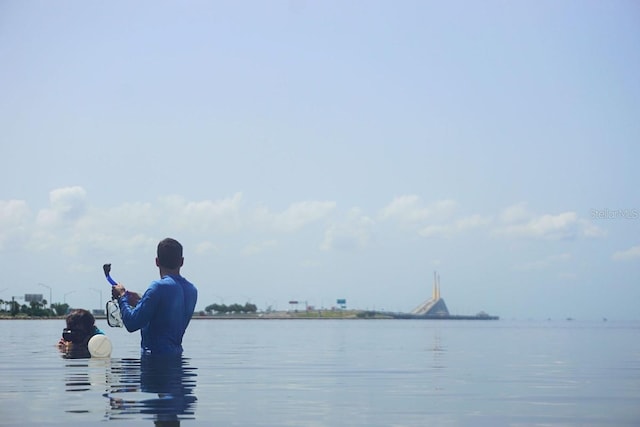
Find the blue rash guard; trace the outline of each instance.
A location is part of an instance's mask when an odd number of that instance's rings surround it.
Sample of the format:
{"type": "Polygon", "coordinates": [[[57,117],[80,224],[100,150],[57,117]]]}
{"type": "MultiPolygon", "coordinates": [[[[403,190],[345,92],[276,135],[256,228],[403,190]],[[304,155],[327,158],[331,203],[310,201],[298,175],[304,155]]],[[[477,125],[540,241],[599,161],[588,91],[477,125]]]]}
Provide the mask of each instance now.
{"type": "Polygon", "coordinates": [[[183,353],[182,342],[183,336],[194,312],[197,299],[197,288],[182,276],[178,275],[166,275],[161,280],[153,281],[135,307],[131,307],[126,294],[119,299],[119,303],[122,321],[129,333],[141,329],[141,349],[142,355],[179,355],[183,353]]]}

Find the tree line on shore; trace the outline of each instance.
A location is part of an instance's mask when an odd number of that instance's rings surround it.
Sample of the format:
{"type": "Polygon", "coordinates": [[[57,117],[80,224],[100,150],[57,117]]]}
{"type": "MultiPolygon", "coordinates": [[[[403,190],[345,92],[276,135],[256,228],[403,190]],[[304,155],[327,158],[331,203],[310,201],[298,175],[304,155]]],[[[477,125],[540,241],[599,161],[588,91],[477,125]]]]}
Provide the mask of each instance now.
{"type": "Polygon", "coordinates": [[[69,305],[65,303],[56,303],[48,304],[47,300],[37,301],[32,301],[27,304],[21,304],[14,300],[6,300],[0,299],[0,314],[4,315],[8,315],[13,317],[17,316],[40,317],[53,317],[66,315],[69,310],[69,305]]]}
{"type": "Polygon", "coordinates": [[[257,306],[248,302],[243,305],[235,303],[230,305],[220,304],[213,304],[206,306],[204,311],[208,314],[212,314],[243,313],[243,314],[250,313],[257,313],[257,306]]]}
{"type": "MultiPolygon", "coordinates": [[[[52,317],[63,316],[67,314],[70,308],[69,304],[63,303],[56,303],[48,304],[47,300],[36,301],[32,301],[27,304],[21,304],[14,300],[4,300],[0,299],[0,315],[14,317],[18,316],[35,317],[52,317]]],[[[208,314],[248,314],[257,312],[257,305],[248,302],[243,305],[236,303],[228,305],[222,304],[212,304],[207,306],[204,311],[208,314]]]]}

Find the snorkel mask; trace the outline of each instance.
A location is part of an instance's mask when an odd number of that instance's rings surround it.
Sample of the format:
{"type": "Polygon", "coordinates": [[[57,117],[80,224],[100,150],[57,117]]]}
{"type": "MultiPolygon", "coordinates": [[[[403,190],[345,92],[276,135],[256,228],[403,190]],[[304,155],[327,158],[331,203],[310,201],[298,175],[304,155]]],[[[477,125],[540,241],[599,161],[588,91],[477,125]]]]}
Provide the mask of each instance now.
{"type": "Polygon", "coordinates": [[[123,327],[120,310],[117,302],[111,300],[106,303],[106,312],[107,322],[110,327],[123,327]]]}

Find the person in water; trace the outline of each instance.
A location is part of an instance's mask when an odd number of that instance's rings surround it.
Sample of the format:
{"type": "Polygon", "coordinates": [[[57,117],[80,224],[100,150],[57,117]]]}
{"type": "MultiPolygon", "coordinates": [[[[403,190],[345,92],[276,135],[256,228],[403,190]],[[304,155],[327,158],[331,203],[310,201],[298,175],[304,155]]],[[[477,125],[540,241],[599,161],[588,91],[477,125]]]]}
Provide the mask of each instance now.
{"type": "Polygon", "coordinates": [[[89,340],[95,335],[104,335],[104,332],[95,325],[95,318],[88,310],[82,309],[73,309],[66,317],[66,328],[63,329],[62,335],[57,345],[60,351],[64,353],[65,357],[74,358],[87,358],[91,357],[88,346],[89,340]]]}
{"type": "Polygon", "coordinates": [[[193,314],[197,300],[197,288],[179,273],[184,262],[182,245],[176,240],[171,238],[167,238],[159,242],[155,262],[159,270],[160,279],[152,282],[139,301],[135,301],[135,295],[127,291],[122,284],[118,284],[112,288],[113,297],[117,298],[120,309],[122,322],[129,332],[141,331],[141,352],[143,356],[159,355],[164,356],[177,356],[183,353],[182,340],[193,314]]]}

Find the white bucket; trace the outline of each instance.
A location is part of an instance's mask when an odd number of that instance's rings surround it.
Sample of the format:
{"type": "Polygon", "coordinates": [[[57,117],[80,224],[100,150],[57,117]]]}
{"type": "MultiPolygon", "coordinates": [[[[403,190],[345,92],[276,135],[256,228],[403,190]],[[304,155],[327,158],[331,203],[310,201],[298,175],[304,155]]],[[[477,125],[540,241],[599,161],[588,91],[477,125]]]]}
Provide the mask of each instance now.
{"type": "Polygon", "coordinates": [[[106,358],[111,356],[112,349],[112,345],[110,339],[105,335],[100,334],[96,334],[89,340],[88,344],[88,348],[90,353],[92,357],[101,358],[106,358]]]}

